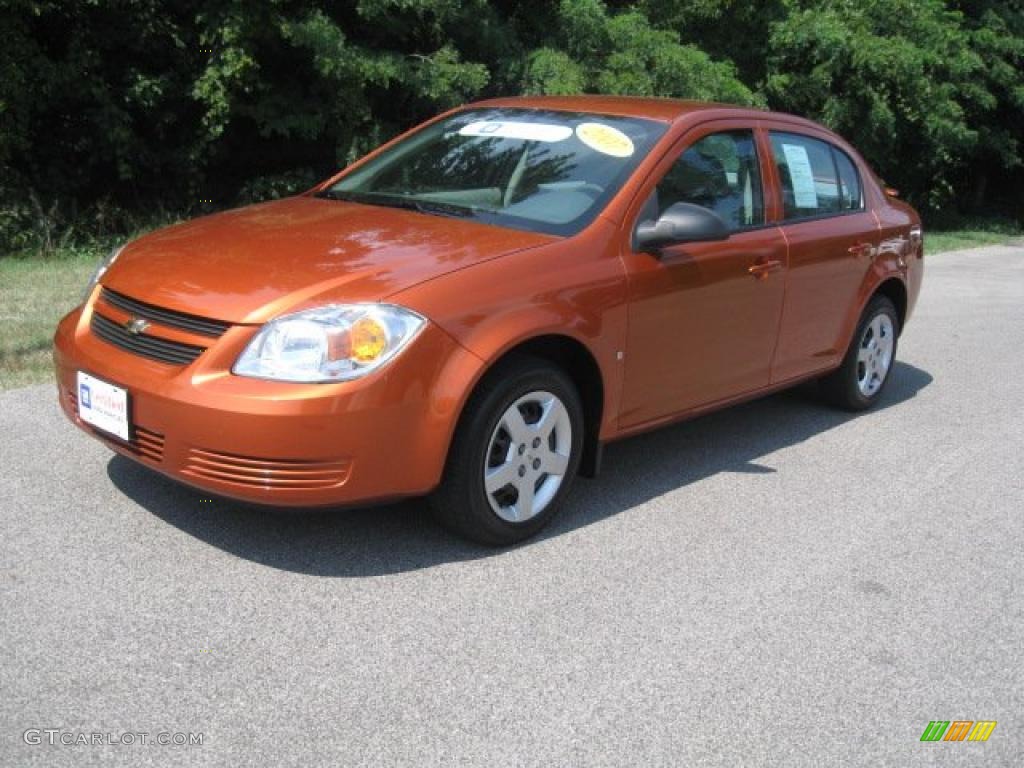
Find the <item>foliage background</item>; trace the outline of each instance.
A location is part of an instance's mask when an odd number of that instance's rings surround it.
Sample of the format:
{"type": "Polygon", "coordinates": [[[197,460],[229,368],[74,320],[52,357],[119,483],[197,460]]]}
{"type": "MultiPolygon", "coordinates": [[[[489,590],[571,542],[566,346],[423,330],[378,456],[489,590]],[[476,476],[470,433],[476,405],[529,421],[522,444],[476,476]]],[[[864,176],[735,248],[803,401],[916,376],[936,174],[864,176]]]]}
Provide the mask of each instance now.
{"type": "Polygon", "coordinates": [[[285,194],[305,188],[404,128],[455,104],[496,94],[601,92],[709,99],[787,110],[822,121],[851,140],[889,183],[900,188],[934,223],[980,212],[1022,220],[1024,213],[1024,8],[1018,0],[676,0],[521,2],[469,0],[0,0],[0,253],[59,248],[129,231],[145,223],[285,194]]]}

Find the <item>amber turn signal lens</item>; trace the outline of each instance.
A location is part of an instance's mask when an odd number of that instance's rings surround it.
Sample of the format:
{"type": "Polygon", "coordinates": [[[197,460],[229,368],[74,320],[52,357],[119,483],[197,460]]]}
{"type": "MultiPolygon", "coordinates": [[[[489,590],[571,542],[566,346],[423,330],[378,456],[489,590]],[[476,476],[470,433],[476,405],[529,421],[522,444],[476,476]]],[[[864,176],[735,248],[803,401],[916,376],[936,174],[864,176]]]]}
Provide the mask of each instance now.
{"type": "Polygon", "coordinates": [[[350,331],[351,357],[358,362],[363,363],[371,362],[381,355],[387,347],[387,333],[384,327],[373,318],[363,317],[354,323],[350,331]]]}

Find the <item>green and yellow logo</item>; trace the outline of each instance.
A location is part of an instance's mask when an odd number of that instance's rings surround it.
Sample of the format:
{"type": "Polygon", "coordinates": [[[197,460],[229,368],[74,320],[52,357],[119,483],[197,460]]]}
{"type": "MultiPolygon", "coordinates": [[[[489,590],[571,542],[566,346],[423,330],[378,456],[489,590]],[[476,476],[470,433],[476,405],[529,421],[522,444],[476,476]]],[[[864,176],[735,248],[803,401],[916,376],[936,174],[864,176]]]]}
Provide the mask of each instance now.
{"type": "Polygon", "coordinates": [[[930,721],[919,741],[987,741],[997,724],[997,721],[930,721]]]}

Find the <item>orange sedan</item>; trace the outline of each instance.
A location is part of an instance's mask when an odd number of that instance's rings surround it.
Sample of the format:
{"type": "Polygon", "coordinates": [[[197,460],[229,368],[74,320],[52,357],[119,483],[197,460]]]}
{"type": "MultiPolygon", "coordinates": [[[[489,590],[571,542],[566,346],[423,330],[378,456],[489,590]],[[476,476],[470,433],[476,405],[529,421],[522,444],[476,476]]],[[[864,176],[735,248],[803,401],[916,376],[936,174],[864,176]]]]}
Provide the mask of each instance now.
{"type": "Polygon", "coordinates": [[[916,212],[885,189],[853,148],[825,128],[799,117],[714,104],[611,97],[494,99],[453,110],[395,139],[306,194],[196,219],[146,235],[111,254],[92,279],[85,301],[58,325],[54,350],[60,403],[70,420],[117,451],[180,481],[215,494],[280,506],[342,505],[428,493],[440,518],[463,535],[488,544],[508,544],[531,536],[550,520],[577,474],[595,474],[606,442],[815,378],[828,398],[845,409],[867,409],[881,397],[893,367],[897,340],[918,296],[923,270],[921,225],[916,212]]]}

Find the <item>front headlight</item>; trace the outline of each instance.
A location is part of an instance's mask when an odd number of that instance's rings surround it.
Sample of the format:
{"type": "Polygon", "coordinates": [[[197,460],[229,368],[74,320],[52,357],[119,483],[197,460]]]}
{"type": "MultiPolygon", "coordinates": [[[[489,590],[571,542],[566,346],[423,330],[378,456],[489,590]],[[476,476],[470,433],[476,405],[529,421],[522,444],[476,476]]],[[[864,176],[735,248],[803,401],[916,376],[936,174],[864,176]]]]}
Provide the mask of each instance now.
{"type": "Polygon", "coordinates": [[[83,302],[88,299],[92,291],[100,279],[114,262],[124,248],[124,245],[113,250],[100,262],[89,281],[83,296],[83,302]]]}
{"type": "Polygon", "coordinates": [[[319,382],[342,381],[357,378],[381,367],[398,354],[415,336],[427,321],[415,312],[394,305],[378,304],[350,304],[326,306],[285,316],[267,323],[251,341],[233,367],[232,373],[242,376],[297,382],[319,382]]]}

